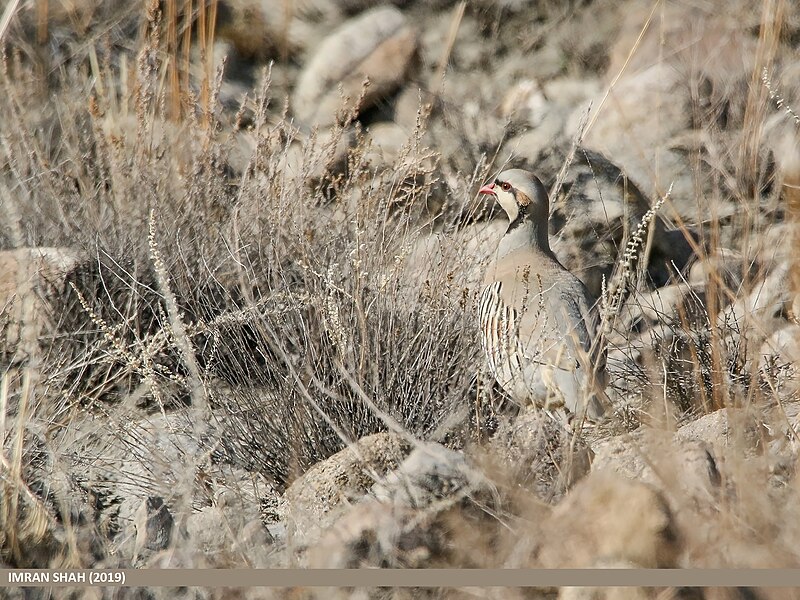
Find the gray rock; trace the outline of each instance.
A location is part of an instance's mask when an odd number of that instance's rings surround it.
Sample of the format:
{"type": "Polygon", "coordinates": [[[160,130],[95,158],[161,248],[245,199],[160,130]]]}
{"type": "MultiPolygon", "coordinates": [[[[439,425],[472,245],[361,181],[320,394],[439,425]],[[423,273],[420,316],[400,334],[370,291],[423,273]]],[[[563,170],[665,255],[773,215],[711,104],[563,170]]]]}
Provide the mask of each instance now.
{"type": "Polygon", "coordinates": [[[451,450],[434,443],[426,443],[418,446],[398,468],[390,473],[373,488],[372,493],[377,500],[415,508],[425,508],[441,500],[458,494],[462,491],[476,486],[483,482],[483,476],[469,465],[463,453],[451,450]]]}
{"type": "Polygon", "coordinates": [[[595,97],[602,89],[602,82],[598,79],[587,77],[566,77],[562,76],[547,80],[543,85],[543,90],[549,101],[559,106],[573,109],[584,104],[586,100],[595,97]]]}
{"type": "Polygon", "coordinates": [[[135,516],[136,538],[134,560],[142,550],[151,550],[158,551],[168,548],[172,539],[174,526],[174,520],[162,497],[152,496],[143,501],[135,516]]]}
{"type": "MultiPolygon", "coordinates": [[[[758,243],[755,247],[758,251],[754,259],[760,268],[759,274],[761,278],[768,276],[773,270],[781,268],[784,263],[792,264],[795,259],[794,244],[792,243],[797,227],[793,222],[769,222],[763,232],[759,232],[758,243]]],[[[743,233],[736,232],[740,235],[743,233]]]]}
{"type": "Polygon", "coordinates": [[[792,300],[791,309],[791,313],[793,322],[797,322],[800,321],[800,294],[796,294],[792,300]]]}
{"type": "Polygon", "coordinates": [[[552,502],[559,500],[568,488],[589,472],[592,458],[592,453],[586,440],[580,438],[574,439],[560,424],[540,410],[528,410],[511,419],[503,421],[488,446],[492,455],[512,473],[515,481],[531,490],[543,501],[552,502]]]}
{"type": "Polygon", "coordinates": [[[679,428],[676,435],[682,439],[699,441],[713,447],[719,456],[724,456],[724,450],[736,442],[736,436],[744,434],[745,446],[751,452],[755,451],[760,444],[758,428],[752,428],[752,415],[748,415],[745,411],[728,408],[724,408],[702,416],[683,425],[679,428]]]}
{"type": "MultiPolygon", "coordinates": [[[[418,12],[414,15],[409,11],[409,18],[413,15],[420,28],[420,56],[422,65],[427,68],[430,75],[428,86],[431,92],[435,93],[441,90],[442,81],[438,79],[440,62],[445,54],[458,7],[451,10],[440,10],[424,15],[418,12]]],[[[492,45],[482,44],[478,21],[469,11],[465,11],[459,23],[455,41],[449,53],[449,74],[457,69],[462,76],[480,69],[482,60],[492,49],[492,45]]],[[[432,3],[441,0],[431,0],[432,3]]]]}
{"type": "Polygon", "coordinates": [[[757,22],[759,17],[756,6],[748,3],[739,3],[732,13],[723,14],[709,6],[687,3],[674,3],[664,7],[659,16],[659,27],[643,28],[652,7],[642,0],[633,0],[620,7],[621,18],[616,23],[619,29],[613,37],[610,52],[610,62],[606,75],[608,82],[624,68],[624,74],[637,74],[656,64],[666,64],[675,69],[693,61],[696,77],[699,73],[716,74],[730,85],[737,74],[751,72],[753,56],[752,39],[741,31],[746,13],[757,22]],[[630,53],[636,41],[641,36],[636,53],[630,53]],[[670,54],[664,52],[665,45],[673,50],[670,54]],[[686,26],[687,22],[694,24],[690,31],[686,26]],[[697,56],[704,56],[705,60],[697,61],[697,56]]]}
{"type": "Polygon", "coordinates": [[[190,515],[186,521],[185,546],[197,555],[197,560],[208,561],[204,563],[210,566],[234,565],[243,567],[264,568],[274,566],[273,548],[268,532],[259,520],[249,520],[233,506],[218,505],[206,507],[190,515]]]}
{"type": "MultiPolygon", "coordinates": [[[[499,115],[517,127],[531,127],[533,131],[545,126],[553,132],[553,140],[557,135],[564,136],[564,127],[570,114],[579,106],[583,106],[588,99],[592,98],[601,91],[598,80],[558,77],[541,84],[536,80],[524,79],[511,86],[506,93],[499,108],[499,115]]],[[[528,156],[529,161],[536,157],[528,156]]]]}
{"type": "Polygon", "coordinates": [[[643,332],[652,327],[661,324],[676,324],[688,326],[708,324],[708,316],[705,304],[704,286],[700,284],[687,284],[681,282],[659,288],[650,292],[638,293],[631,297],[624,308],[620,325],[622,330],[643,332]]]}
{"type": "Polygon", "coordinates": [[[397,94],[393,118],[394,122],[409,132],[413,131],[417,125],[418,119],[421,115],[432,111],[435,100],[432,94],[422,89],[417,85],[410,83],[400,90],[397,94]]]}
{"type": "Polygon", "coordinates": [[[500,116],[509,121],[535,127],[541,125],[553,108],[538,83],[533,80],[527,79],[515,83],[506,91],[499,109],[500,116]]]}
{"type": "Polygon", "coordinates": [[[550,517],[542,526],[541,544],[536,553],[537,563],[546,568],[585,568],[601,562],[630,563],[642,568],[676,568],[683,543],[678,525],[664,496],[654,488],[644,483],[606,472],[598,472],[591,474],[578,483],[566,498],[555,507],[550,517]]]}
{"type": "Polygon", "coordinates": [[[744,290],[744,285],[756,279],[760,270],[759,262],[754,259],[748,259],[739,252],[725,248],[716,248],[714,253],[704,257],[693,264],[689,272],[688,283],[702,285],[707,289],[714,286],[720,289],[719,298],[723,306],[727,304],[730,294],[737,295],[744,290]]]}
{"type": "MultiPolygon", "coordinates": [[[[579,146],[564,174],[562,185],[551,198],[550,234],[553,251],[564,265],[581,278],[593,294],[600,296],[602,278],[605,274],[609,287],[614,284],[611,274],[627,243],[653,204],[618,166],[602,155],[579,146]]],[[[684,268],[694,254],[686,236],[695,237],[694,233],[671,229],[660,215],[656,214],[651,223],[652,238],[646,271],[648,279],[656,286],[661,286],[668,282],[673,272],[684,268]]],[[[543,174],[552,174],[546,183],[553,184],[565,161],[570,144],[551,148],[541,154],[538,162],[533,163],[520,159],[512,166],[521,166],[543,174]]],[[[646,240],[642,240],[639,246],[640,252],[644,247],[646,240]]],[[[635,260],[631,267],[635,270],[635,260]]]]}
{"type": "Polygon", "coordinates": [[[240,130],[233,133],[230,138],[229,152],[227,156],[227,165],[238,175],[244,173],[252,161],[257,144],[257,137],[252,132],[240,130]]]}
{"type": "Polygon", "coordinates": [[[409,140],[409,133],[406,129],[395,123],[389,122],[378,122],[370,125],[368,133],[371,143],[367,155],[367,160],[376,167],[389,166],[393,165],[398,158],[403,147],[409,140]]]}
{"type": "Polygon", "coordinates": [[[433,443],[425,443],[418,446],[400,467],[375,486],[373,493],[354,506],[337,521],[307,554],[308,567],[318,568],[350,568],[370,566],[411,568],[424,566],[429,568],[456,566],[464,568],[497,564],[500,558],[492,548],[492,540],[497,540],[503,526],[492,516],[492,510],[500,510],[500,500],[493,485],[459,453],[433,443]]]}
{"type": "MultiPolygon", "coordinates": [[[[375,0],[338,0],[337,4],[345,11],[349,14],[353,14],[368,10],[374,7],[376,3],[375,0]]],[[[411,0],[390,0],[386,3],[392,4],[400,8],[403,8],[411,2],[411,0]]]]}
{"type": "Polygon", "coordinates": [[[719,313],[717,321],[719,326],[735,338],[747,343],[748,347],[760,348],[763,342],[788,323],[786,317],[791,310],[794,295],[791,289],[791,262],[785,261],[774,267],[766,277],[754,283],[750,289],[719,313]]]}
{"type": "Polygon", "coordinates": [[[300,75],[292,100],[293,109],[298,118],[307,124],[327,125],[337,121],[337,112],[343,108],[358,111],[368,107],[398,88],[405,79],[417,46],[416,33],[400,11],[393,7],[378,7],[346,22],[323,41],[300,75]],[[361,104],[357,105],[365,78],[370,80],[361,104]]]}
{"type": "Polygon", "coordinates": [[[703,194],[706,214],[721,214],[736,207],[726,200],[716,201],[712,173],[729,172],[745,189],[755,184],[755,174],[750,171],[758,156],[766,157],[759,140],[739,135],[743,125],[752,73],[760,68],[755,63],[757,39],[743,23],[743,13],[750,11],[753,24],[758,23],[758,15],[743,3],[732,13],[723,14],[709,6],[687,3],[673,3],[659,12],[659,27],[643,27],[652,10],[646,2],[626,2],[620,16],[621,31],[613,39],[606,82],[615,82],[601,108],[602,94],[593,101],[598,116],[584,141],[590,148],[609,153],[648,194],[653,188],[663,192],[673,184],[673,204],[684,217],[697,218],[696,198],[703,194]],[[696,144],[684,145],[685,136],[699,132],[703,134],[696,144]],[[697,161],[698,156],[709,156],[709,162],[697,161]]]}
{"type": "Polygon", "coordinates": [[[402,462],[411,447],[401,438],[391,433],[379,433],[363,438],[351,446],[315,465],[293,482],[284,495],[285,505],[283,509],[290,539],[297,544],[309,544],[314,542],[341,514],[352,503],[357,501],[383,476],[402,462]]]}
{"type": "MultiPolygon", "coordinates": [[[[218,554],[227,550],[230,545],[230,531],[237,531],[239,527],[231,527],[226,514],[219,506],[209,506],[188,516],[186,523],[187,536],[198,552],[208,554],[218,554]]],[[[240,523],[234,524],[240,526],[240,523]]]]}
{"type": "MultiPolygon", "coordinates": [[[[664,141],[689,128],[689,88],[681,74],[666,65],[658,64],[623,79],[610,91],[608,99],[601,106],[602,94],[592,100],[594,122],[584,136],[583,145],[611,157],[647,194],[656,189],[663,194],[673,185],[672,196],[681,200],[693,198],[694,184],[687,162],[683,156],[667,147],[664,141]],[[654,111],[659,115],[654,123],[654,111]],[[658,173],[657,179],[652,175],[658,173]]],[[[577,133],[581,120],[587,109],[580,106],[574,114],[567,132],[571,136],[577,133]]]]}
{"type": "Polygon", "coordinates": [[[118,521],[124,527],[134,524],[138,509],[149,497],[160,496],[174,514],[188,511],[187,501],[192,502],[195,469],[209,463],[208,455],[204,456],[204,443],[194,433],[191,414],[187,411],[182,413],[156,414],[144,419],[110,423],[86,425],[83,432],[87,439],[86,445],[75,457],[79,465],[85,465],[87,481],[96,482],[95,486],[120,499],[118,521]],[[113,429],[117,435],[111,436],[101,434],[113,429]],[[186,468],[192,463],[193,468],[186,468]]]}
{"type": "Polygon", "coordinates": [[[540,160],[542,156],[546,151],[560,140],[566,116],[563,111],[557,108],[553,108],[547,112],[538,125],[510,138],[505,142],[499,155],[499,164],[511,164],[521,159],[535,163],[540,160]]]}
{"type": "Polygon", "coordinates": [[[745,466],[768,469],[769,474],[767,478],[771,485],[781,487],[786,485],[785,476],[793,474],[798,448],[796,434],[790,430],[797,431],[797,420],[800,413],[800,405],[795,398],[785,400],[765,412],[748,408],[724,408],[702,416],[681,426],[676,433],[676,439],[700,442],[712,449],[721,471],[729,481],[735,482],[735,476],[727,474],[726,457],[731,456],[740,461],[734,460],[730,468],[735,469],[745,466]]]}
{"type": "Polygon", "coordinates": [[[327,177],[332,177],[344,171],[348,153],[355,143],[356,139],[352,129],[335,127],[317,131],[308,136],[299,136],[288,145],[281,153],[279,167],[287,180],[296,182],[300,184],[315,184],[327,177]]]}
{"type": "Polygon", "coordinates": [[[662,491],[672,501],[674,506],[680,506],[686,503],[711,502],[719,492],[720,477],[713,447],[706,442],[653,429],[641,428],[635,432],[605,440],[594,445],[595,456],[592,466],[592,472],[610,471],[631,479],[649,484],[662,491]]]}

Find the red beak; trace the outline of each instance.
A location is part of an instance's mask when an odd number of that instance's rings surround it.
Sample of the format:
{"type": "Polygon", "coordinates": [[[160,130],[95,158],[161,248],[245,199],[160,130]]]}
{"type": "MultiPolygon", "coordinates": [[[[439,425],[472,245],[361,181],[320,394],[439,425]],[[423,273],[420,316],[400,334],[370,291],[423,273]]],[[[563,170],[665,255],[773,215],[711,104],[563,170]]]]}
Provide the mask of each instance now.
{"type": "Polygon", "coordinates": [[[492,195],[496,195],[495,190],[494,192],[495,184],[496,183],[489,183],[480,188],[479,193],[480,194],[492,195]]]}

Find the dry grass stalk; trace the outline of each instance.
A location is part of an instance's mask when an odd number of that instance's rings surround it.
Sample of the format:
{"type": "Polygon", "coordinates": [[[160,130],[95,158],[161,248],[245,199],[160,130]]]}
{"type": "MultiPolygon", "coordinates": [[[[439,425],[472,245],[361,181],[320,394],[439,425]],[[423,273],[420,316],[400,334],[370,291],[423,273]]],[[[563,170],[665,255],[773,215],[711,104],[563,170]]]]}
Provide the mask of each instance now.
{"type": "Polygon", "coordinates": [[[785,9],[785,0],[765,0],[762,4],[762,12],[755,65],[751,78],[744,119],[743,130],[746,134],[740,149],[739,168],[739,180],[744,183],[746,197],[758,197],[758,191],[755,187],[758,182],[759,149],[761,142],[761,129],[767,105],[768,90],[759,84],[764,70],[771,71],[780,41],[781,30],[784,24],[785,9]]]}
{"type": "Polygon", "coordinates": [[[2,43],[12,19],[19,5],[20,0],[11,0],[6,6],[0,19],[0,43],[2,43]]]}
{"type": "Polygon", "coordinates": [[[36,3],[37,13],[37,42],[42,45],[46,43],[48,35],[48,24],[49,0],[41,0],[36,3]]]}
{"type": "Polygon", "coordinates": [[[461,1],[454,8],[448,33],[442,53],[439,59],[438,64],[431,82],[430,89],[440,92],[443,85],[448,64],[464,14],[466,7],[466,1],[461,1]]]}

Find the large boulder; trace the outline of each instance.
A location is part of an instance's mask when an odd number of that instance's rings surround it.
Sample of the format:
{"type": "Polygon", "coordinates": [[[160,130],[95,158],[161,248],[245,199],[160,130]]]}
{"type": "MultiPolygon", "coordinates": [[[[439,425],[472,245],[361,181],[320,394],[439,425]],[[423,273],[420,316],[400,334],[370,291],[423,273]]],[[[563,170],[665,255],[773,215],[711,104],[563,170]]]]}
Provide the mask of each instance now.
{"type": "Polygon", "coordinates": [[[410,445],[398,435],[387,433],[378,433],[366,437],[331,457],[314,465],[288,488],[284,496],[288,534],[294,544],[311,544],[336,521],[349,506],[361,499],[378,480],[399,465],[410,451],[410,445]]]}
{"type": "Polygon", "coordinates": [[[501,558],[492,547],[504,530],[503,524],[492,516],[495,510],[502,510],[502,502],[492,483],[461,454],[434,443],[424,443],[419,445],[400,466],[375,486],[370,494],[341,517],[307,554],[308,566],[314,568],[395,567],[417,568],[498,566],[501,558]]]}
{"type": "MultiPolygon", "coordinates": [[[[643,220],[654,204],[628,176],[622,169],[603,155],[579,146],[562,174],[562,168],[570,153],[568,147],[558,146],[543,152],[538,163],[532,165],[526,161],[519,164],[541,173],[552,173],[553,180],[560,179],[561,184],[552,195],[550,225],[551,247],[561,262],[583,280],[592,293],[599,297],[604,275],[610,288],[614,283],[611,275],[643,220]]],[[[636,257],[648,249],[645,273],[649,283],[658,286],[666,285],[674,272],[685,267],[693,256],[692,244],[688,240],[697,236],[691,231],[672,228],[660,213],[656,213],[638,243],[636,257]]],[[[634,261],[629,265],[635,272],[636,268],[634,261]]]]}
{"type": "Polygon", "coordinates": [[[542,527],[542,545],[537,549],[536,560],[544,568],[588,568],[602,561],[631,564],[641,568],[673,568],[677,566],[682,548],[682,536],[668,503],[660,492],[645,483],[605,472],[594,473],[582,480],[554,510],[542,527]]]}

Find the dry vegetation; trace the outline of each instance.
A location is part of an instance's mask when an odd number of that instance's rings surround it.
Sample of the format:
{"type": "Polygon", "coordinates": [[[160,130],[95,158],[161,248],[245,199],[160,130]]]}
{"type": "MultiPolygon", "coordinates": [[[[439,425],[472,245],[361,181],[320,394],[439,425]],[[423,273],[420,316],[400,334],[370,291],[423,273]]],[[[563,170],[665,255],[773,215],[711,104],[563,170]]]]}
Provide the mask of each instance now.
{"type": "MultiPolygon", "coordinates": [[[[196,3],[190,19],[180,3],[89,2],[73,12],[51,1],[49,13],[21,3],[2,35],[0,125],[0,559],[4,567],[199,566],[589,566],[796,567],[800,561],[800,483],[797,479],[800,240],[792,225],[800,216],[800,163],[791,64],[781,71],[786,48],[797,47],[797,15],[786,2],[765,0],[750,16],[752,78],[737,87],[726,74],[683,81],[692,90],[692,137],[668,140],[693,168],[686,187],[630,180],[581,145],[607,115],[597,105],[587,122],[538,157],[511,157],[557,185],[555,219],[569,222],[580,181],[599,204],[619,194],[621,207],[595,241],[565,240],[578,254],[606,249],[586,263],[601,290],[615,415],[585,440],[571,440],[530,411],[510,406],[486,376],[475,326],[476,278],[502,227],[474,197],[477,185],[502,165],[504,140],[515,136],[515,119],[505,116],[499,139],[481,132],[480,120],[441,88],[451,51],[457,60],[458,30],[479,23],[492,51],[513,53],[509,36],[530,53],[544,42],[512,19],[530,10],[543,28],[583,22],[594,4],[537,3],[536,9],[489,2],[438,10],[413,3],[417,15],[442,18],[450,35],[422,85],[404,141],[387,163],[369,131],[382,104],[365,111],[343,101],[339,122],[317,130],[292,119],[286,88],[301,66],[288,37],[276,44],[274,65],[263,62],[243,96],[231,91],[237,65],[214,63],[215,24],[234,3],[196,3]],[[388,528],[382,506],[394,503],[396,544],[388,549],[362,532],[388,528]],[[426,490],[405,504],[400,481],[426,490]],[[648,487],[608,478],[608,470],[648,482],[648,487]],[[355,454],[343,464],[324,462],[348,446],[355,454]],[[436,456],[399,467],[410,450],[436,456]],[[331,480],[330,509],[314,513],[331,480]],[[641,505],[641,520],[617,509],[641,505]],[[669,251],[689,247],[681,265],[669,251]]],[[[655,34],[632,39],[624,59],[607,50],[600,65],[580,43],[563,58],[571,75],[634,67],[643,53],[665,62],[655,34]]],[[[674,3],[652,2],[652,31],[674,3]]],[[[418,592],[419,597],[462,597],[453,590],[418,592]]],[[[521,597],[553,596],[554,590],[515,591],[521,597]]]]}

